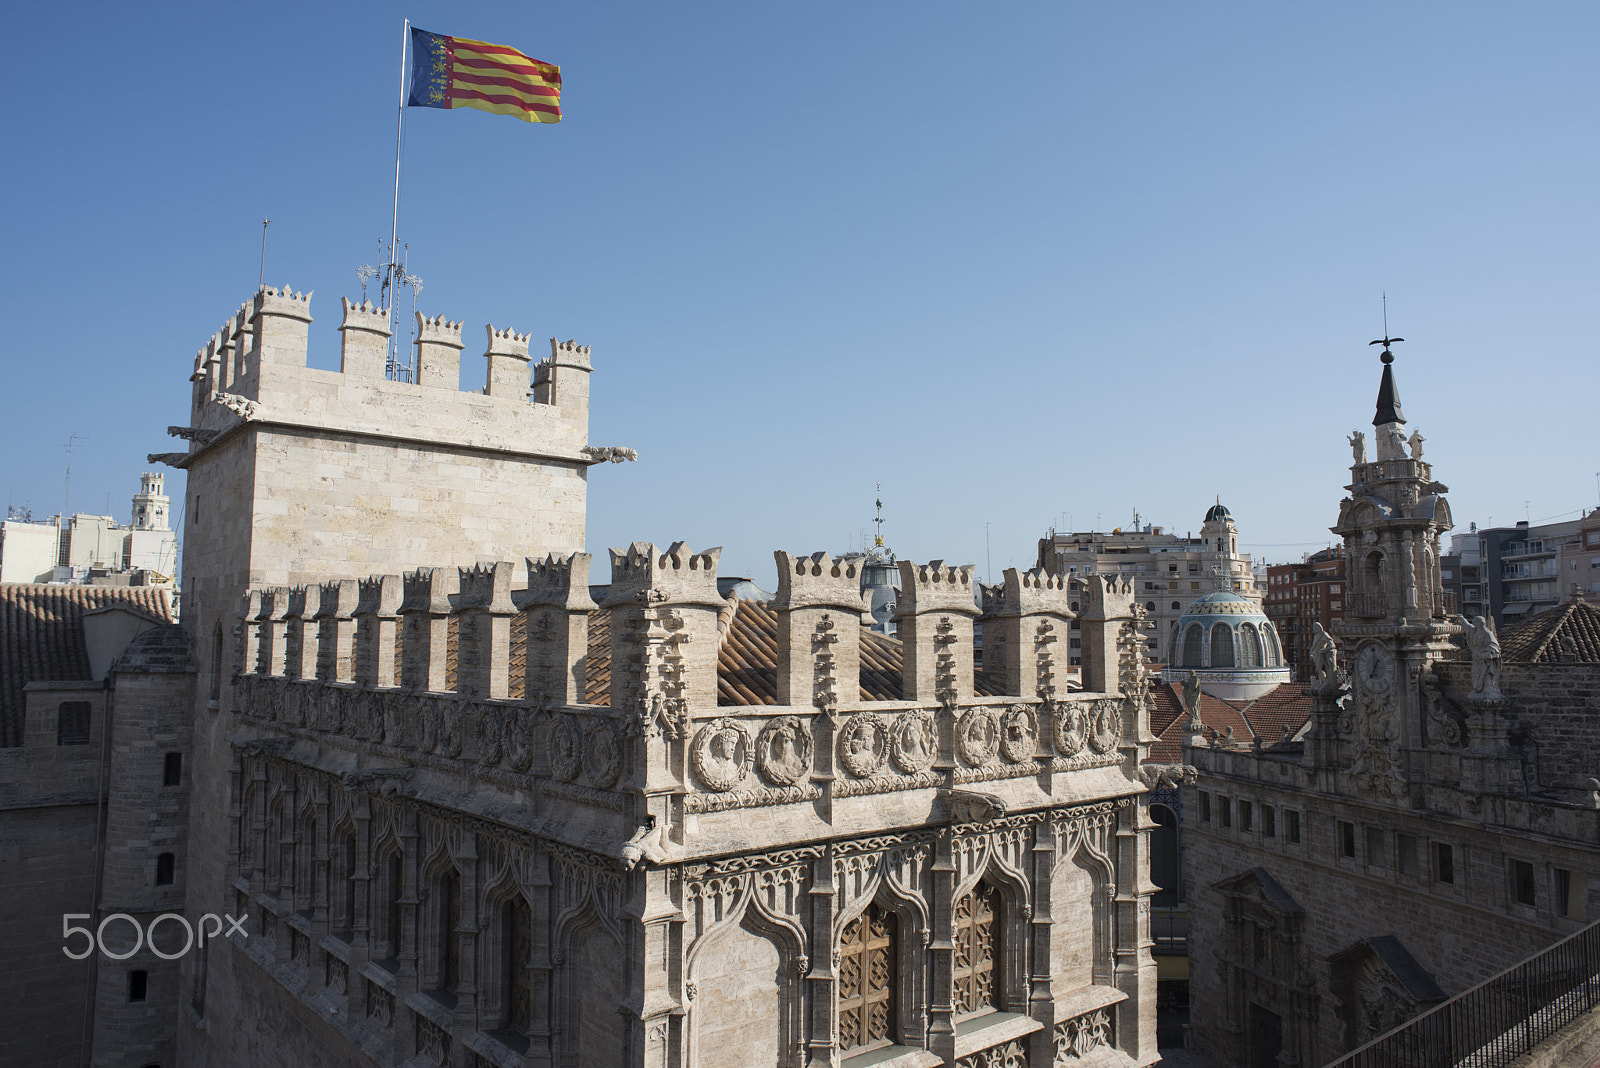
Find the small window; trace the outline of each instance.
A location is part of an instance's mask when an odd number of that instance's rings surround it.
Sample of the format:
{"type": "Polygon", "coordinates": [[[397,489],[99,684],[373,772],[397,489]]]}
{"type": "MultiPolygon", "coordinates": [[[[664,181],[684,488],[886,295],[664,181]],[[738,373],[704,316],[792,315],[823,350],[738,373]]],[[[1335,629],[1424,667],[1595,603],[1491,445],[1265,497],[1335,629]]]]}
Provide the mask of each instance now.
{"type": "Polygon", "coordinates": [[[145,970],[131,970],[128,974],[128,1001],[132,1003],[146,1001],[148,974],[145,970]]]}
{"type": "Polygon", "coordinates": [[[1287,818],[1287,838],[1290,844],[1301,844],[1301,824],[1300,813],[1296,810],[1288,810],[1286,814],[1287,818]]]}
{"type": "Polygon", "coordinates": [[[62,702],[58,708],[58,746],[79,745],[87,745],[90,741],[90,725],[92,706],[90,702],[80,701],[62,702]]]}
{"type": "Polygon", "coordinates": [[[1577,918],[1578,914],[1574,911],[1573,873],[1567,870],[1557,868],[1553,869],[1558,915],[1569,918],[1577,918]]]}
{"type": "Polygon", "coordinates": [[[1253,831],[1253,806],[1251,802],[1246,800],[1240,800],[1239,805],[1240,826],[1243,831],[1253,831]]]}
{"type": "Polygon", "coordinates": [[[163,785],[167,787],[173,787],[181,785],[182,777],[182,753],[178,752],[165,753],[163,785]]]}
{"type": "Polygon", "coordinates": [[[1373,827],[1366,827],[1366,836],[1367,864],[1371,866],[1382,867],[1386,866],[1386,861],[1383,831],[1379,828],[1373,827]]]}
{"type": "Polygon", "coordinates": [[[1276,838],[1276,812],[1272,806],[1263,805],[1261,810],[1263,835],[1268,838],[1276,838]]]}
{"type": "Polygon", "coordinates": [[[1181,602],[1177,601],[1173,601],[1171,604],[1171,608],[1173,611],[1177,611],[1181,610],[1181,602]]]}
{"type": "Polygon", "coordinates": [[[1398,863],[1400,872],[1407,875],[1416,875],[1418,871],[1417,840],[1414,836],[1406,834],[1397,834],[1398,863]]]}
{"type": "Polygon", "coordinates": [[[1536,906],[1536,890],[1533,863],[1525,861],[1511,860],[1511,873],[1513,885],[1513,899],[1518,905],[1536,906]]]}
{"type": "Polygon", "coordinates": [[[1207,823],[1211,822],[1211,797],[1209,793],[1203,791],[1199,793],[1200,811],[1200,821],[1207,823]]]}
{"type": "Polygon", "coordinates": [[[1434,843],[1434,879],[1438,882],[1448,884],[1454,884],[1453,846],[1446,843],[1434,843]]]}
{"type": "Polygon", "coordinates": [[[1339,821],[1338,826],[1340,853],[1343,857],[1353,859],[1356,855],[1356,840],[1354,823],[1339,821]]]}
{"type": "Polygon", "coordinates": [[[156,866],[155,884],[159,886],[171,885],[174,881],[175,865],[175,855],[170,852],[164,852],[158,855],[156,866]]]}
{"type": "Polygon", "coordinates": [[[1220,825],[1224,828],[1231,828],[1232,824],[1232,802],[1230,798],[1224,797],[1219,799],[1220,803],[1220,825]]]}

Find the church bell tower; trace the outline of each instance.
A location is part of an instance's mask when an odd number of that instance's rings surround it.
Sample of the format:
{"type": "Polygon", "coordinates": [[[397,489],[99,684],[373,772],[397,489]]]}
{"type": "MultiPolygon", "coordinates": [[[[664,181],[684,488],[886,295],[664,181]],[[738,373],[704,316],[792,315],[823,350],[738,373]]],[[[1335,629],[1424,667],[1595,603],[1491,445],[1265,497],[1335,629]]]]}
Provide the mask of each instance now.
{"type": "Polygon", "coordinates": [[[1453,526],[1444,485],[1433,479],[1431,465],[1423,460],[1423,436],[1414,430],[1408,437],[1393,369],[1391,345],[1402,338],[1381,338],[1382,372],[1373,424],[1374,454],[1369,455],[1365,434],[1353,431],[1350,495],[1343,500],[1333,532],[1342,538],[1348,565],[1344,620],[1333,623],[1342,665],[1348,670],[1349,694],[1336,723],[1350,771],[1363,791],[1399,800],[1406,795],[1412,755],[1430,744],[1423,692],[1431,664],[1443,656],[1458,629],[1449,619],[1442,589],[1439,560],[1441,535],[1453,526]]]}

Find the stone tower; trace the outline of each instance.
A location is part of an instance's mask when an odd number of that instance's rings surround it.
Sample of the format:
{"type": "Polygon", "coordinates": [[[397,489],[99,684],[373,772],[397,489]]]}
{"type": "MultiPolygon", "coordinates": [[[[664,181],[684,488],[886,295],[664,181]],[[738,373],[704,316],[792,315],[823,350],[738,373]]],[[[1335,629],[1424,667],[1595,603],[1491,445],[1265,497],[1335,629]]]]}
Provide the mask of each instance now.
{"type": "Polygon", "coordinates": [[[1342,538],[1350,564],[1345,619],[1333,624],[1342,662],[1349,670],[1350,712],[1341,718],[1340,732],[1355,737],[1350,770],[1362,789],[1399,800],[1405,796],[1411,756],[1425,744],[1426,719],[1420,682],[1449,648],[1448,638],[1459,630],[1447,617],[1440,578],[1440,536],[1453,526],[1443,484],[1433,481],[1431,465],[1423,461],[1420,432],[1407,437],[1392,365],[1394,357],[1386,343],[1381,355],[1383,367],[1375,415],[1376,457],[1368,456],[1364,434],[1352,433],[1351,495],[1341,502],[1338,522],[1330,529],[1342,538]]]}
{"type": "Polygon", "coordinates": [[[170,500],[164,492],[164,474],[146,472],[141,475],[141,490],[132,498],[132,528],[136,530],[169,530],[170,500]]]}
{"type": "MultiPolygon", "coordinates": [[[[187,473],[183,568],[184,626],[194,636],[196,661],[193,794],[187,863],[189,913],[239,913],[227,880],[229,855],[239,847],[227,814],[238,806],[235,672],[255,670],[255,651],[246,649],[239,615],[248,589],[268,588],[265,655],[303,677],[347,677],[348,661],[306,664],[324,629],[335,635],[354,630],[355,579],[424,564],[441,576],[430,606],[457,595],[443,580],[478,562],[574,553],[584,547],[587,468],[603,460],[632,459],[632,450],[588,448],[589,346],[552,340],[549,360],[533,362],[528,334],[488,326],[481,391],[461,391],[462,323],[416,314],[414,381],[393,381],[386,372],[392,327],[387,309],[343,299],[340,371],[307,366],[311,294],[263,285],[209,340],[194,358],[189,425],[168,430],[189,444],[186,452],[150,456],[187,473]]],[[[251,978],[233,976],[233,956],[185,957],[183,988],[195,991],[195,1012],[209,1011],[225,1030],[249,1013],[251,978]],[[207,990],[232,991],[226,1001],[203,1008],[207,990]]],[[[205,1063],[194,1032],[180,1033],[180,1060],[205,1063]]],[[[393,627],[395,605],[378,598],[371,623],[393,627]]],[[[145,476],[151,509],[159,501],[160,476],[145,476]]]]}

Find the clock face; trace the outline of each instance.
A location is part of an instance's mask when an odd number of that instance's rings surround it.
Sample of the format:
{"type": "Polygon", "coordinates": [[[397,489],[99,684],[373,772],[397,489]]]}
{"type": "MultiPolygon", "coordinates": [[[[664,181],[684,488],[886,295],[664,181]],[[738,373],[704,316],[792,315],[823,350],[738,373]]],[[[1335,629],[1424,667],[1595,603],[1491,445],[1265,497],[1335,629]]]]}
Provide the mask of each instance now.
{"type": "Polygon", "coordinates": [[[1357,656],[1356,664],[1358,680],[1367,691],[1382,692],[1389,687],[1393,671],[1393,663],[1388,651],[1378,644],[1369,644],[1362,647],[1357,656]]]}

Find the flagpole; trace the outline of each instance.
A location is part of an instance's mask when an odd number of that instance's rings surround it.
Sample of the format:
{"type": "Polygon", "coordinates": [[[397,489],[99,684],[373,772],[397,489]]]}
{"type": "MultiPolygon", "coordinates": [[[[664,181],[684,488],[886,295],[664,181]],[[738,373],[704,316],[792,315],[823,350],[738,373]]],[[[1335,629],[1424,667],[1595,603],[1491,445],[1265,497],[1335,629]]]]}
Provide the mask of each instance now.
{"type": "Polygon", "coordinates": [[[388,318],[391,331],[389,364],[391,373],[398,371],[395,349],[395,335],[396,325],[394,317],[395,298],[398,282],[396,277],[397,257],[397,228],[401,167],[401,155],[406,82],[406,55],[409,36],[409,19],[405,17],[403,21],[402,40],[402,52],[399,76],[399,93],[397,109],[397,130],[393,209],[391,229],[391,240],[386,271],[385,289],[388,295],[388,318]]]}

